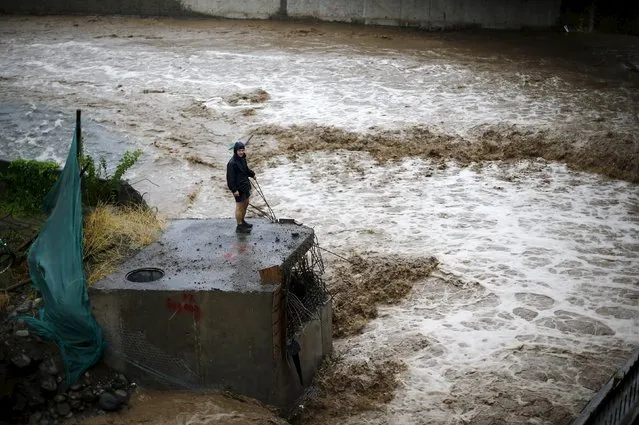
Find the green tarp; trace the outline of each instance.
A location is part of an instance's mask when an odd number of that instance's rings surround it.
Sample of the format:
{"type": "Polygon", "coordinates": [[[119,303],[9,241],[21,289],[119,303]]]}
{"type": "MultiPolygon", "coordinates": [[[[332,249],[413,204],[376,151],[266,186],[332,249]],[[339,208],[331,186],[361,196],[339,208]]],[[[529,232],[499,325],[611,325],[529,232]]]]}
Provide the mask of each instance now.
{"type": "Polygon", "coordinates": [[[62,173],[44,201],[44,210],[50,214],[43,228],[29,250],[27,258],[30,276],[34,287],[41,292],[44,303],[38,318],[21,318],[42,336],[57,342],[64,365],[68,384],[74,384],[85,370],[97,362],[101,356],[105,345],[101,330],[91,312],[83,266],[83,240],[81,186],[80,171],[77,155],[77,140],[75,135],[62,173]]]}

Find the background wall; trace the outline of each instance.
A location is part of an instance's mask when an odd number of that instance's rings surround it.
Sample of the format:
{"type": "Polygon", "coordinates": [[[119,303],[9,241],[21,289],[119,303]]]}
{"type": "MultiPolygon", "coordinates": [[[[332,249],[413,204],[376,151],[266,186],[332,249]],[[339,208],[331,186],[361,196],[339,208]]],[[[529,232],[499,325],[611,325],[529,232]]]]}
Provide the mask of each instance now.
{"type": "Polygon", "coordinates": [[[244,19],[267,19],[271,18],[310,19],[375,25],[406,26],[434,29],[457,28],[473,26],[486,28],[513,29],[524,27],[547,27],[557,24],[560,14],[561,0],[245,0],[240,2],[233,0],[19,0],[0,0],[0,13],[23,14],[109,14],[155,16],[205,16],[244,19]]]}
{"type": "Polygon", "coordinates": [[[555,25],[559,17],[561,0],[542,0],[538,1],[524,0],[352,0],[288,0],[287,9],[288,16],[293,18],[310,17],[322,20],[348,22],[359,22],[367,24],[402,26],[412,26],[433,29],[453,28],[471,26],[479,26],[487,28],[520,28],[524,26],[543,27],[555,25]]]}

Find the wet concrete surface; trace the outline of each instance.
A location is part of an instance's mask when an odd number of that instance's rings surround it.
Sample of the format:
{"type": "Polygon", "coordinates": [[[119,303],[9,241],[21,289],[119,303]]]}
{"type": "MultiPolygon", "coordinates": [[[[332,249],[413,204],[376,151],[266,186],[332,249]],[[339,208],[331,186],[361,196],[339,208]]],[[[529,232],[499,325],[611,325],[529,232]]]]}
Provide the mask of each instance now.
{"type": "Polygon", "coordinates": [[[237,234],[235,221],[231,219],[181,219],[172,220],[159,241],[145,248],[121,265],[117,271],[94,285],[95,290],[120,290],[125,289],[163,291],[171,290],[180,291],[233,291],[237,292],[266,291],[273,292],[277,287],[273,285],[263,285],[260,281],[259,271],[274,266],[288,267],[297,256],[306,252],[313,244],[314,231],[306,226],[292,224],[272,223],[264,219],[251,220],[254,226],[250,234],[237,234]],[[161,279],[148,282],[131,282],[125,277],[132,271],[145,268],[160,269],[165,273],[161,279]]]}

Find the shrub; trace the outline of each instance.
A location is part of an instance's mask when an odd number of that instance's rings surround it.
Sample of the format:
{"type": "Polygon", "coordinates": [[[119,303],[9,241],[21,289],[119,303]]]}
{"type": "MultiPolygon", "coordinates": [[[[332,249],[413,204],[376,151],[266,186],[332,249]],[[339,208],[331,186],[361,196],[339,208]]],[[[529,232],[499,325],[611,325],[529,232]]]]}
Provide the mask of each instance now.
{"type": "Polygon", "coordinates": [[[91,206],[95,206],[100,203],[109,204],[113,204],[117,203],[120,181],[123,176],[138,160],[142,152],[139,149],[132,152],[127,151],[119,162],[113,174],[109,175],[107,168],[106,160],[102,157],[97,164],[91,156],[83,156],[80,160],[80,165],[84,172],[84,176],[82,181],[83,189],[83,201],[85,205],[91,206]]]}
{"type": "Polygon", "coordinates": [[[17,216],[34,215],[41,212],[42,200],[52,187],[57,179],[60,171],[58,164],[52,161],[41,161],[19,159],[12,162],[4,173],[0,173],[0,185],[2,185],[4,194],[0,200],[0,207],[11,212],[17,216]]]}
{"type": "MultiPolygon", "coordinates": [[[[42,212],[42,204],[43,200],[56,181],[60,173],[59,165],[53,161],[40,161],[19,159],[11,162],[5,171],[0,173],[0,210],[9,212],[18,217],[38,215],[42,212]]],[[[90,156],[82,156],[79,162],[83,173],[82,184],[83,204],[87,206],[95,206],[101,203],[108,204],[117,204],[120,180],[123,176],[137,161],[141,154],[140,150],[126,151],[111,175],[107,170],[106,160],[102,158],[97,162],[90,156]]]]}

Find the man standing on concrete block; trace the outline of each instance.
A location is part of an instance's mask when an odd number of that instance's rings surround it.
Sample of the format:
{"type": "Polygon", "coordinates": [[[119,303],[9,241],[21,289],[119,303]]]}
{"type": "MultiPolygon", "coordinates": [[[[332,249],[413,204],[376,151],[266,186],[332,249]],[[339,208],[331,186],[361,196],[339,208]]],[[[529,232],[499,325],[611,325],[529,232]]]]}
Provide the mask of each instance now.
{"type": "Polygon", "coordinates": [[[233,148],[234,154],[227,164],[227,184],[230,191],[232,192],[236,202],[235,217],[237,222],[236,233],[249,233],[253,225],[246,222],[245,217],[249,201],[251,186],[249,177],[255,178],[255,173],[249,168],[247,164],[244,144],[239,141],[235,143],[233,148]]]}

